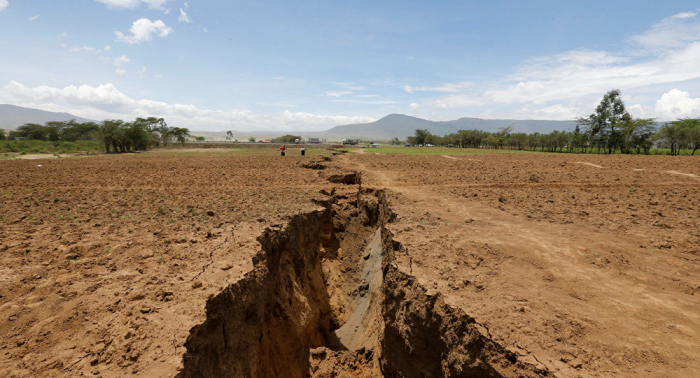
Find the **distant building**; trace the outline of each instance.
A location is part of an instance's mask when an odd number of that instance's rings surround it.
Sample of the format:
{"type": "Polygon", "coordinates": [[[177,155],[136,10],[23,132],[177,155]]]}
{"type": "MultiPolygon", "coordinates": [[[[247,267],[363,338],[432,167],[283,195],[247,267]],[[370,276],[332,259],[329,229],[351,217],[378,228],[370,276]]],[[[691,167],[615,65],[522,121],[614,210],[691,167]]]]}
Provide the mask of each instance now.
{"type": "Polygon", "coordinates": [[[318,138],[308,138],[308,143],[311,144],[316,144],[320,143],[320,139],[318,138]]]}

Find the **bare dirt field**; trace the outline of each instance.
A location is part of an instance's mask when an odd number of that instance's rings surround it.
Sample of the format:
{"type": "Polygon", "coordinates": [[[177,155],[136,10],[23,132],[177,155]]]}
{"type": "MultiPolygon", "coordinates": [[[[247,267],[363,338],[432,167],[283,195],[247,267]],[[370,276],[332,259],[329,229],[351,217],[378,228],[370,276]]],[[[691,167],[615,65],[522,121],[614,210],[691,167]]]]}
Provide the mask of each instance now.
{"type": "Polygon", "coordinates": [[[262,150],[258,153],[218,151],[96,156],[66,159],[0,161],[0,377],[58,376],[231,377],[442,377],[610,377],[690,377],[700,370],[700,158],[660,156],[592,156],[532,153],[452,155],[446,150],[424,156],[317,151],[305,158],[262,150]]]}

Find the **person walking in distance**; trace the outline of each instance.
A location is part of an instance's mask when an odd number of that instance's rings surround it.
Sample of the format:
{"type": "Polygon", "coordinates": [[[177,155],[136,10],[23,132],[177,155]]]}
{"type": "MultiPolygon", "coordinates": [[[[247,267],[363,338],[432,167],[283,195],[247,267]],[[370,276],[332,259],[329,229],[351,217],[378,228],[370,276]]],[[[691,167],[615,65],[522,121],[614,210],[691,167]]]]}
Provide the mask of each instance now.
{"type": "Polygon", "coordinates": [[[281,155],[281,156],[285,156],[285,151],[286,149],[285,145],[283,145],[280,147],[281,155]]]}
{"type": "Polygon", "coordinates": [[[305,156],[305,154],[306,150],[304,146],[302,146],[300,150],[301,152],[301,156],[305,156]]]}

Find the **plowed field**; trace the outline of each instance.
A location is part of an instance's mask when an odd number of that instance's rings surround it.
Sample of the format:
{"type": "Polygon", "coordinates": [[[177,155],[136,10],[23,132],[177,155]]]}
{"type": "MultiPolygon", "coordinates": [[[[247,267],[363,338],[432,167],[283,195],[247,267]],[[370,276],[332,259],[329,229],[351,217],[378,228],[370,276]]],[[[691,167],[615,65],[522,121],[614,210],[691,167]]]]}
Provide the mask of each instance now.
{"type": "Polygon", "coordinates": [[[659,376],[688,377],[700,369],[700,157],[594,156],[525,153],[439,156],[405,156],[313,151],[315,156],[279,156],[266,150],[242,154],[224,151],[97,156],[64,159],[0,161],[0,376],[207,376],[470,376],[659,376]]]}
{"type": "Polygon", "coordinates": [[[319,189],[331,187],[314,172],[296,165],[300,158],[288,156],[284,161],[277,156],[240,157],[164,156],[157,154],[95,157],[66,159],[0,162],[0,335],[0,376],[74,375],[100,373],[115,376],[137,373],[146,376],[171,376],[182,363],[183,345],[191,327],[203,321],[205,300],[239,278],[252,267],[251,258],[260,247],[255,239],[265,227],[284,222],[287,216],[315,208],[312,198],[320,196],[319,189]]]}

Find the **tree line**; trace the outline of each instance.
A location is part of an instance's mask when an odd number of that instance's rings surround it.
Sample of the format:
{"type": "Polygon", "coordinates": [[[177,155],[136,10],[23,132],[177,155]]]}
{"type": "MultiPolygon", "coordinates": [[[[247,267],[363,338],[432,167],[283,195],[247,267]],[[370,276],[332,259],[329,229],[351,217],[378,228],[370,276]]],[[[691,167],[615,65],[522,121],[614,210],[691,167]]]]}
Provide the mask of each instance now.
{"type": "Polygon", "coordinates": [[[691,151],[692,156],[700,147],[700,118],[685,118],[663,124],[659,127],[654,118],[634,118],[626,110],[618,90],[611,90],[606,94],[594,113],[587,117],[578,117],[576,128],[572,131],[553,131],[549,133],[513,133],[513,126],[501,128],[494,132],[488,132],[477,130],[463,130],[443,136],[434,135],[424,129],[416,130],[414,135],[407,138],[407,143],[413,145],[451,145],[466,148],[506,148],[511,149],[554,152],[597,153],[649,154],[653,147],[668,149],[671,155],[678,155],[683,150],[691,151]]]}
{"type": "Polygon", "coordinates": [[[32,123],[24,124],[8,134],[0,129],[0,139],[7,139],[11,140],[20,139],[51,141],[61,141],[74,142],[80,140],[95,140],[104,144],[106,152],[128,152],[138,150],[145,150],[154,146],[167,146],[169,142],[176,141],[184,144],[191,135],[187,128],[174,127],[168,126],[163,118],[152,117],[144,118],[140,117],[130,123],[122,120],[106,120],[99,123],[93,122],[78,123],[74,120],[46,122],[44,125],[32,123]]]}

